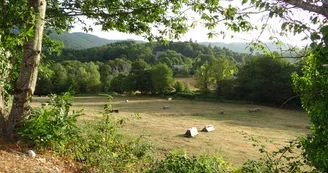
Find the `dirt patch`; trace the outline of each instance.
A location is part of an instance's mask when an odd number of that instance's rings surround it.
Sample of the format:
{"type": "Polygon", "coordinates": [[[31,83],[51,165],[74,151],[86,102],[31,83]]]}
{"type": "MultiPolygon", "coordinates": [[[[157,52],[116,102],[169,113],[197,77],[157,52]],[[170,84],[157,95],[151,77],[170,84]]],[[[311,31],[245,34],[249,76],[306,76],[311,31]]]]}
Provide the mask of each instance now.
{"type": "Polygon", "coordinates": [[[35,159],[27,155],[26,151],[30,149],[26,145],[17,143],[7,143],[0,139],[0,173],[28,173],[45,172],[50,173],[55,172],[59,172],[63,173],[68,172],[81,172],[82,166],[79,164],[68,159],[61,158],[55,157],[49,151],[43,154],[37,153],[35,159]]]}

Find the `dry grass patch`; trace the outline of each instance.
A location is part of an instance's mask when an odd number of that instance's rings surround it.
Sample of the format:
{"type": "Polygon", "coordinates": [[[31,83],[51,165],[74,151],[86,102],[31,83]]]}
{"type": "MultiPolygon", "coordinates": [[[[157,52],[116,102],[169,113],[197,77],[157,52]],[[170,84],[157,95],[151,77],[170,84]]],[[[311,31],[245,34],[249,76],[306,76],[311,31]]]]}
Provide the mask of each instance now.
{"type": "MultiPolygon", "coordinates": [[[[130,120],[123,128],[124,132],[133,136],[142,136],[154,145],[158,152],[162,155],[174,149],[187,149],[189,154],[208,154],[218,152],[222,154],[226,160],[234,164],[239,165],[249,159],[258,159],[260,155],[256,148],[252,148],[252,142],[245,138],[240,134],[241,130],[261,141],[268,146],[269,150],[273,150],[284,145],[289,140],[299,136],[305,135],[309,132],[307,128],[309,120],[305,112],[301,111],[283,110],[269,107],[254,105],[223,103],[198,101],[180,100],[175,100],[169,101],[164,99],[147,97],[114,97],[112,107],[121,110],[117,117],[127,117],[134,113],[141,113],[142,120],[130,120]],[[206,124],[213,124],[216,130],[208,133],[200,132],[198,136],[194,138],[187,138],[183,137],[186,130],[191,127],[196,127],[200,131],[206,124]],[[258,107],[262,108],[262,112],[249,113],[248,110],[258,107]],[[220,114],[220,110],[225,110],[224,116],[220,114]],[[170,109],[163,109],[164,106],[170,106],[170,109]],[[128,104],[124,100],[129,100],[128,104]]],[[[80,109],[84,108],[86,116],[81,117],[81,120],[92,120],[101,116],[101,112],[106,101],[106,97],[102,96],[88,96],[84,97],[75,97],[73,109],[80,109]]],[[[33,106],[41,106],[40,102],[45,102],[47,98],[41,97],[36,97],[33,106]]]]}

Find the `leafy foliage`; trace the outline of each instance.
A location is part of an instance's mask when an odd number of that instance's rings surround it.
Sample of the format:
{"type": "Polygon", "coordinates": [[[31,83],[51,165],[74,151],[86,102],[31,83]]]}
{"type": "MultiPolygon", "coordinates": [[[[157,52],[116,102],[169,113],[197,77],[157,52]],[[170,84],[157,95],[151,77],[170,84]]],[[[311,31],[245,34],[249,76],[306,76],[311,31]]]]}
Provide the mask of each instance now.
{"type": "Polygon", "coordinates": [[[216,91],[218,95],[222,95],[223,89],[222,91],[223,85],[223,81],[229,79],[229,78],[231,79],[234,74],[237,73],[237,69],[233,61],[228,60],[230,59],[223,58],[219,58],[215,60],[211,67],[212,69],[212,74],[214,81],[213,81],[216,85],[216,91]]]}
{"type": "Polygon", "coordinates": [[[185,86],[182,82],[178,81],[176,81],[174,85],[174,87],[176,91],[177,92],[181,92],[185,90],[185,86]]]}
{"type": "Polygon", "coordinates": [[[214,172],[227,173],[231,171],[229,165],[223,161],[220,157],[215,155],[211,156],[205,155],[194,157],[189,158],[184,150],[184,152],[173,151],[172,153],[168,155],[162,160],[157,161],[156,164],[147,172],[158,173],[180,172],[189,173],[195,172],[204,173],[212,173],[214,172]]]}
{"type": "Polygon", "coordinates": [[[152,84],[154,88],[154,93],[157,93],[162,94],[170,92],[172,89],[173,79],[173,75],[172,70],[166,65],[161,63],[156,65],[151,69],[151,78],[152,84]]]}
{"type": "Polygon", "coordinates": [[[197,81],[196,86],[196,87],[200,89],[200,91],[205,92],[203,93],[207,93],[211,90],[210,89],[209,87],[213,84],[214,78],[213,80],[212,74],[213,74],[211,70],[212,70],[210,64],[206,63],[197,69],[195,77],[196,81],[197,81]]]}
{"type": "Polygon", "coordinates": [[[112,112],[111,101],[112,97],[108,95],[109,103],[104,106],[103,118],[94,123],[90,123],[83,126],[83,134],[72,150],[73,157],[78,161],[90,166],[90,171],[95,172],[125,172],[123,171],[133,172],[146,167],[150,159],[152,159],[151,154],[152,149],[150,145],[142,141],[141,137],[131,140],[129,140],[123,135],[119,131],[122,126],[128,119],[115,118],[111,113],[112,112]]]}
{"type": "Polygon", "coordinates": [[[328,101],[328,97],[327,93],[328,85],[327,76],[328,70],[327,66],[328,62],[327,58],[328,52],[327,44],[328,42],[328,27],[326,26],[322,28],[322,37],[319,44],[313,44],[313,49],[307,58],[306,63],[302,70],[303,76],[297,74],[293,74],[293,80],[295,89],[301,96],[302,105],[309,115],[311,119],[312,126],[311,127],[311,134],[307,137],[302,140],[305,149],[304,153],[308,160],[314,166],[319,170],[323,172],[328,172],[328,134],[328,123],[327,125],[328,113],[327,115],[328,107],[327,103],[328,101]]]}
{"type": "Polygon", "coordinates": [[[82,115],[82,110],[70,112],[70,108],[72,105],[70,100],[71,98],[70,94],[66,93],[60,96],[55,95],[51,95],[49,103],[49,107],[37,108],[33,109],[31,115],[28,119],[24,121],[22,126],[19,130],[18,134],[26,140],[31,142],[35,144],[39,147],[44,149],[49,148],[60,151],[64,149],[68,143],[75,140],[79,138],[79,130],[77,126],[76,127],[77,118],[82,115]]]}
{"type": "Polygon", "coordinates": [[[292,97],[296,95],[293,91],[292,85],[291,74],[297,70],[297,68],[291,64],[281,59],[274,59],[270,57],[262,56],[250,59],[246,64],[239,69],[239,73],[237,75],[237,82],[238,84],[237,91],[241,99],[251,101],[262,103],[273,103],[279,106],[287,100],[292,97]]]}
{"type": "Polygon", "coordinates": [[[180,92],[175,95],[178,97],[184,98],[187,99],[195,99],[197,95],[198,94],[193,93],[195,92],[186,91],[184,92],[180,92]]]}

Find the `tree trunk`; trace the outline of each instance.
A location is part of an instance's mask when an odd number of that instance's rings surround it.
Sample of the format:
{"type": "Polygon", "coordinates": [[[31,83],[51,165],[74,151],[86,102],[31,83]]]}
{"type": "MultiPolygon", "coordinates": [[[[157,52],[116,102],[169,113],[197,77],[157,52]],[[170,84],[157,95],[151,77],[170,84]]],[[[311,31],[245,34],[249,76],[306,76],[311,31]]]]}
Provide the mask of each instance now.
{"type": "MultiPolygon", "coordinates": [[[[46,0],[28,0],[28,4],[31,10],[34,10],[35,18],[34,29],[33,34],[33,38],[26,42],[24,46],[24,51],[22,59],[20,73],[15,86],[13,102],[12,108],[8,119],[6,123],[6,134],[8,138],[12,140],[16,138],[16,133],[15,129],[24,118],[29,115],[30,111],[30,106],[29,104],[32,98],[35,88],[37,78],[38,68],[40,61],[40,57],[42,45],[42,41],[44,25],[45,14],[46,8],[46,0]]],[[[32,27],[31,23],[29,27],[32,27]]]]}
{"type": "Polygon", "coordinates": [[[220,95],[221,93],[222,95],[222,82],[221,84],[222,81],[221,80],[217,80],[216,85],[216,92],[219,97],[220,95]]]}
{"type": "Polygon", "coordinates": [[[5,97],[5,91],[3,83],[11,81],[10,80],[10,71],[12,67],[12,65],[9,59],[11,55],[9,50],[4,50],[3,54],[1,55],[4,60],[3,62],[2,60],[2,68],[3,68],[0,75],[0,80],[2,80],[0,84],[0,137],[3,137],[5,133],[5,119],[7,116],[7,104],[8,106],[7,100],[5,97]],[[8,81],[5,81],[6,80],[8,81]]]}
{"type": "Polygon", "coordinates": [[[5,119],[6,111],[6,107],[4,93],[4,89],[0,84],[0,138],[4,135],[5,119]]]}

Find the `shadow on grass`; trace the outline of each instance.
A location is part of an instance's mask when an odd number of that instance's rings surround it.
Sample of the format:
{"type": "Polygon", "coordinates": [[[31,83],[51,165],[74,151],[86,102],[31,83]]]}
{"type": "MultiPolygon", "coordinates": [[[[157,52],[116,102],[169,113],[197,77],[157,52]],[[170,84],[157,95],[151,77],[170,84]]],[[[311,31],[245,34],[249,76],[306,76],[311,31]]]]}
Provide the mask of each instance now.
{"type": "Polygon", "coordinates": [[[183,135],[185,134],[179,134],[174,137],[183,138],[187,138],[183,135]]]}

